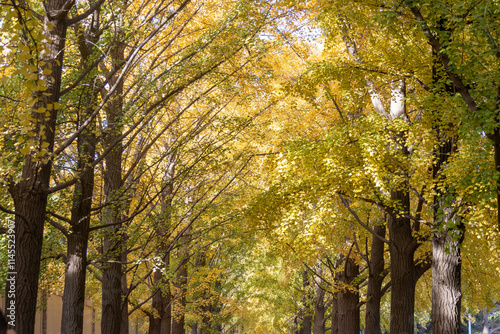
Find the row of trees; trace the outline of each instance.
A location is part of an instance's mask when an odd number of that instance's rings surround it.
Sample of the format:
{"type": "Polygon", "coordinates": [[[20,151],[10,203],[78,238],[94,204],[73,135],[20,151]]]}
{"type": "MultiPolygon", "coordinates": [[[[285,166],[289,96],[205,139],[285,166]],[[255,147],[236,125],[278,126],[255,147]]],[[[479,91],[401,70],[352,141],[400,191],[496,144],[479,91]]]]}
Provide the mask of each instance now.
{"type": "Polygon", "coordinates": [[[313,121],[322,128],[292,137],[282,148],[283,153],[275,162],[275,178],[253,207],[250,216],[265,228],[274,232],[273,239],[279,240],[281,252],[294,252],[293,260],[304,265],[295,269],[295,288],[302,290],[302,297],[292,297],[298,304],[288,326],[297,333],[324,333],[328,323],[331,333],[358,333],[362,327],[365,333],[381,333],[384,326],[392,333],[414,333],[416,308],[429,299],[433,333],[461,333],[463,287],[476,298],[466,300],[468,310],[491,307],[498,296],[497,285],[488,279],[498,279],[498,240],[497,207],[498,163],[495,159],[498,110],[497,8],[490,2],[423,2],[332,2],[297,4],[312,15],[326,36],[321,56],[314,58],[296,51],[298,58],[307,61],[307,70],[288,87],[291,94],[308,102],[318,112],[313,121]],[[388,324],[383,324],[383,307],[390,309],[388,324]],[[475,290],[482,279],[486,292],[475,290]],[[418,284],[432,286],[419,293],[418,284]],[[432,267],[432,282],[426,273],[432,267]],[[467,273],[466,281],[462,281],[462,273],[467,273]],[[464,253],[468,262],[464,269],[464,253]],[[390,299],[389,307],[383,300],[390,299]]]}
{"type": "Polygon", "coordinates": [[[2,212],[15,217],[15,271],[2,266],[2,272],[16,271],[16,294],[6,296],[5,305],[16,304],[16,333],[33,333],[40,285],[63,289],[62,333],[82,333],[85,297],[90,296],[101,308],[101,333],[129,333],[129,316],[140,313],[149,317],[149,333],[184,333],[187,286],[192,286],[200,302],[191,313],[197,316],[192,325],[207,328],[220,325],[221,320],[209,323],[212,314],[223,315],[220,281],[225,271],[220,266],[219,248],[235,233],[230,231],[238,188],[255,151],[234,141],[248,131],[250,123],[273,101],[253,102],[248,97],[265,84],[266,69],[262,54],[272,46],[258,36],[277,13],[271,4],[234,1],[223,3],[198,1],[105,1],[83,2],[53,0],[44,2],[10,2],[1,4],[3,53],[2,114],[2,212]],[[53,277],[64,276],[64,286],[59,286],[53,277]],[[205,279],[199,278],[200,272],[208,274],[205,279]]]}
{"type": "Polygon", "coordinates": [[[16,298],[6,297],[6,304],[15,303],[17,333],[33,333],[39,286],[43,286],[42,295],[58,290],[63,291],[62,333],[82,333],[85,298],[101,306],[101,333],[128,333],[130,318],[147,319],[148,333],[221,332],[355,333],[415,332],[415,313],[423,325],[429,302],[433,333],[460,333],[463,299],[469,313],[490,307],[498,297],[498,216],[500,152],[498,18],[500,7],[492,1],[467,1],[457,4],[445,1],[286,2],[246,1],[94,1],[87,4],[73,1],[51,0],[43,2],[1,3],[2,67],[0,107],[2,122],[2,216],[15,218],[16,298]]]}

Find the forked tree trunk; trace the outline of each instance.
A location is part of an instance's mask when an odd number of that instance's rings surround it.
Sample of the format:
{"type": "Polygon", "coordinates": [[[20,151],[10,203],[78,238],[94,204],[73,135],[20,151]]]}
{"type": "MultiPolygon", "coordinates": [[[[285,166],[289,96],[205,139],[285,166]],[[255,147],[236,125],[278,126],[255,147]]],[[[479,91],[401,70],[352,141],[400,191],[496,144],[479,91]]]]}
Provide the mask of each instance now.
{"type": "MultiPolygon", "coordinates": [[[[394,209],[389,212],[388,227],[390,239],[389,249],[391,260],[391,318],[390,325],[391,333],[398,334],[412,334],[414,326],[414,300],[416,283],[419,274],[414,264],[414,254],[419,245],[418,241],[412,236],[412,224],[408,217],[410,206],[410,199],[408,189],[408,181],[406,178],[398,187],[403,190],[391,189],[391,199],[397,203],[399,209],[394,209]]],[[[404,121],[409,121],[406,111],[406,85],[404,79],[391,82],[391,97],[389,113],[384,106],[383,101],[374,84],[370,79],[366,77],[367,84],[373,107],[378,114],[388,120],[400,119],[404,121]]],[[[359,57],[356,44],[349,34],[349,25],[343,21],[343,37],[347,50],[357,63],[363,63],[359,57]]],[[[404,133],[400,133],[395,141],[400,141],[395,145],[403,156],[410,156],[409,152],[403,143],[405,142],[404,133]]],[[[401,175],[405,179],[406,175],[401,175]]]]}

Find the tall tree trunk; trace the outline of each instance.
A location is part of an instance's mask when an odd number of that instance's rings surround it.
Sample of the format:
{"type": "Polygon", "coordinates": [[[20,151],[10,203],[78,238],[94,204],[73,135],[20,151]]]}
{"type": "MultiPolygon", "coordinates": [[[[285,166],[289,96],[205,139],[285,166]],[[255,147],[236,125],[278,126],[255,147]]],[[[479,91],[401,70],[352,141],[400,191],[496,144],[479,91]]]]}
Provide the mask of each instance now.
{"type": "Polygon", "coordinates": [[[195,322],[191,325],[191,334],[198,334],[198,324],[199,323],[195,322]]]}
{"type": "MultiPolygon", "coordinates": [[[[9,184],[9,191],[12,197],[16,211],[15,222],[16,254],[14,270],[9,270],[17,274],[9,274],[7,278],[15,281],[15,297],[7,293],[5,300],[6,306],[10,307],[13,302],[15,306],[15,330],[20,334],[31,334],[34,330],[38,291],[38,285],[44,225],[52,165],[50,155],[53,151],[57,116],[57,109],[53,107],[60,97],[62,69],[67,29],[68,25],[67,14],[74,3],[61,0],[47,0],[44,4],[46,13],[43,18],[44,32],[48,41],[45,45],[46,52],[39,55],[40,65],[37,72],[38,79],[46,82],[47,90],[35,92],[32,97],[36,101],[31,116],[35,121],[30,139],[34,142],[37,148],[25,156],[21,178],[20,182],[9,184]],[[47,152],[42,158],[35,158],[35,154],[41,148],[43,143],[48,143],[47,152]],[[45,108],[46,112],[39,112],[40,108],[45,108]],[[54,16],[47,13],[61,13],[54,16]],[[44,70],[49,71],[50,75],[46,75],[44,70]]],[[[12,285],[7,284],[7,289],[12,285]]]]}
{"type": "MultiPolygon", "coordinates": [[[[120,190],[122,186],[122,155],[123,151],[122,144],[119,140],[122,132],[123,112],[123,80],[117,81],[118,73],[110,81],[111,85],[117,85],[115,92],[106,107],[107,125],[105,141],[107,147],[113,147],[105,159],[104,182],[104,189],[107,205],[103,211],[103,223],[109,225],[105,230],[103,249],[104,257],[102,280],[102,308],[101,333],[121,334],[122,312],[122,240],[120,233],[120,227],[122,219],[122,207],[120,199],[120,190]]],[[[124,44],[117,40],[111,52],[113,64],[113,70],[118,68],[124,60],[124,44]]]]}
{"type": "MultiPolygon", "coordinates": [[[[433,250],[432,273],[432,308],[431,315],[433,332],[439,334],[460,334],[461,318],[461,254],[460,247],[465,234],[465,227],[462,221],[456,201],[456,194],[450,191],[446,183],[445,171],[450,157],[456,150],[456,136],[448,136],[448,124],[443,124],[441,114],[434,112],[434,130],[438,144],[434,152],[435,162],[432,169],[435,193],[433,207],[434,211],[433,234],[432,242],[433,250]]],[[[437,61],[438,57],[437,50],[433,48],[433,55],[435,60],[432,71],[434,84],[438,87],[442,85],[443,80],[437,61]]],[[[452,97],[455,91],[452,85],[445,83],[442,92],[452,97]]]]}
{"type": "Polygon", "coordinates": [[[307,269],[304,269],[302,273],[303,282],[302,309],[301,311],[302,315],[302,325],[300,333],[303,334],[311,334],[312,329],[311,312],[309,305],[310,301],[310,295],[309,288],[310,284],[309,281],[309,277],[307,269]]]}
{"type": "MultiPolygon", "coordinates": [[[[83,330],[85,295],[85,284],[87,260],[87,252],[94,181],[94,168],[87,168],[93,161],[96,149],[95,121],[82,131],[77,140],[78,156],[77,168],[81,175],[74,188],[73,201],[70,222],[70,232],[67,236],[67,260],[65,274],[65,282],[63,296],[63,304],[61,328],[61,334],[81,334],[83,330]]],[[[91,65],[91,57],[93,53],[93,48],[99,37],[99,10],[95,10],[92,20],[86,29],[80,32],[79,48],[82,58],[82,71],[91,65]]],[[[95,105],[97,91],[92,90],[96,76],[87,79],[87,84],[82,92],[83,110],[78,125],[80,126],[91,114],[95,105]]]]}
{"type": "MultiPolygon", "coordinates": [[[[331,307],[332,305],[331,314],[331,328],[330,333],[333,334],[340,334],[339,329],[339,308],[338,293],[332,295],[332,300],[331,307]]],[[[334,281],[337,282],[340,280],[340,275],[337,271],[337,273],[335,273],[334,281]]],[[[337,261],[336,265],[335,269],[336,268],[341,264],[340,261],[337,261]]]]}
{"type": "Polygon", "coordinates": [[[490,333],[489,328],[489,321],[488,317],[489,315],[488,310],[483,310],[482,323],[483,327],[482,330],[482,334],[488,334],[490,333]]]}
{"type": "MultiPolygon", "coordinates": [[[[172,299],[170,291],[170,283],[162,273],[160,270],[155,271],[153,279],[157,290],[152,299],[152,308],[157,311],[158,316],[153,315],[149,317],[149,334],[157,334],[170,333],[172,324],[171,305],[172,299]]],[[[164,266],[168,269],[170,261],[170,253],[165,251],[162,261],[164,266]]]]}
{"type": "MultiPolygon", "coordinates": [[[[191,225],[185,231],[181,238],[181,244],[179,254],[181,262],[177,271],[176,283],[174,284],[175,288],[175,300],[173,304],[174,308],[174,314],[172,328],[172,334],[184,334],[185,320],[185,313],[187,298],[186,300],[189,253],[189,243],[191,235],[191,225]]],[[[187,201],[191,203],[191,200],[187,201]]]]}
{"type": "MultiPolygon", "coordinates": [[[[460,334],[461,317],[461,255],[460,246],[464,237],[465,229],[460,216],[453,204],[454,200],[449,200],[450,195],[454,197],[446,188],[436,186],[436,195],[434,199],[434,229],[432,242],[433,250],[432,273],[432,323],[433,333],[442,334],[460,334]]],[[[438,151],[433,173],[436,183],[444,184],[445,178],[442,173],[446,163],[455,146],[453,138],[448,138],[437,128],[437,134],[441,143],[438,151]]]]}
{"type": "Polygon", "coordinates": [[[414,311],[415,289],[417,278],[417,272],[414,262],[414,254],[417,244],[412,234],[413,230],[409,218],[402,213],[409,213],[409,191],[401,190],[391,192],[391,199],[395,201],[400,205],[401,211],[390,213],[388,219],[388,226],[390,238],[390,243],[389,247],[391,259],[391,308],[390,329],[391,333],[400,334],[409,334],[413,333],[414,327],[414,311]]]}
{"type": "Polygon", "coordinates": [[[461,262],[460,245],[463,233],[454,229],[449,230],[445,227],[444,231],[435,231],[433,235],[432,290],[432,323],[433,333],[440,334],[460,334],[461,314],[461,262]]]}
{"type": "MultiPolygon", "coordinates": [[[[414,264],[414,254],[420,243],[412,236],[412,224],[408,217],[410,206],[410,198],[408,190],[408,181],[404,180],[398,187],[403,190],[391,189],[391,199],[397,203],[400,209],[389,212],[388,227],[390,239],[389,249],[391,260],[391,318],[390,325],[391,333],[400,334],[408,334],[413,333],[414,323],[414,299],[416,282],[420,274],[414,264]]],[[[380,95],[377,91],[375,85],[370,79],[365,78],[373,107],[379,115],[389,120],[400,119],[404,121],[408,121],[406,110],[406,85],[404,80],[395,81],[391,82],[391,98],[389,114],[384,106],[380,95]]],[[[349,25],[341,17],[343,37],[347,50],[356,62],[362,63],[357,51],[356,43],[349,34],[349,25]]],[[[395,140],[397,146],[404,157],[411,154],[405,145],[405,133],[400,133],[395,140]]],[[[407,178],[406,174],[401,177],[407,178]]]]}
{"type": "Polygon", "coordinates": [[[340,275],[340,282],[342,282],[342,286],[337,294],[338,312],[338,334],[360,334],[360,321],[359,296],[358,285],[352,285],[359,274],[359,267],[351,257],[347,257],[345,261],[344,271],[340,275]]]}
{"type": "Polygon", "coordinates": [[[172,334],[184,334],[185,318],[186,297],[187,287],[187,258],[183,256],[183,262],[177,273],[177,280],[175,286],[175,296],[176,300],[174,302],[174,314],[172,328],[172,334]]]}
{"type": "MultiPolygon", "coordinates": [[[[385,277],[384,246],[384,242],[373,235],[370,255],[369,268],[367,295],[365,318],[365,334],[381,334],[380,317],[380,304],[382,296],[382,284],[385,277]]],[[[376,234],[384,238],[385,238],[386,230],[385,224],[376,224],[373,229],[376,234]]]]}
{"type": "Polygon", "coordinates": [[[315,283],[314,288],[315,292],[314,301],[314,317],[313,330],[313,334],[325,334],[325,311],[326,311],[324,299],[325,295],[325,292],[321,286],[322,281],[320,277],[323,275],[321,262],[316,266],[317,270],[317,275],[314,279],[315,283]]]}
{"type": "Polygon", "coordinates": [[[122,265],[121,280],[121,289],[122,289],[121,293],[123,297],[122,299],[121,312],[121,321],[120,328],[121,334],[129,334],[130,325],[129,320],[129,316],[128,303],[129,305],[127,294],[128,296],[128,284],[126,272],[126,265],[128,257],[128,252],[124,249],[124,245],[126,245],[127,236],[125,233],[121,233],[122,239],[122,244],[121,261],[122,265]]]}
{"type": "Polygon", "coordinates": [[[161,217],[156,230],[156,234],[159,240],[158,253],[161,259],[160,270],[155,271],[153,276],[155,291],[152,300],[152,306],[158,315],[158,317],[150,317],[149,334],[157,334],[170,333],[172,321],[171,310],[171,301],[170,282],[163,271],[168,272],[170,261],[170,253],[167,241],[168,232],[170,228],[171,213],[171,209],[173,197],[173,182],[176,164],[175,159],[175,153],[168,155],[165,177],[166,185],[160,196],[161,204],[161,217]]]}
{"type": "MultiPolygon", "coordinates": [[[[415,251],[420,245],[417,239],[413,236],[414,228],[409,218],[410,210],[410,196],[407,173],[400,173],[403,181],[395,187],[400,189],[391,189],[390,198],[395,204],[395,208],[388,211],[388,226],[390,241],[389,247],[391,262],[391,310],[390,327],[391,333],[400,334],[411,334],[414,330],[414,314],[415,288],[419,275],[414,260],[415,251]]],[[[401,119],[408,122],[406,111],[406,85],[404,80],[392,83],[390,114],[388,118],[392,120],[401,119]]],[[[400,153],[405,159],[411,154],[405,144],[406,136],[405,132],[400,132],[394,141],[400,146],[400,153]]]]}
{"type": "Polygon", "coordinates": [[[73,333],[75,334],[82,333],[83,327],[83,316],[85,300],[85,277],[87,261],[87,250],[89,230],[90,210],[92,199],[93,177],[93,172],[85,175],[75,186],[75,197],[71,218],[71,231],[67,237],[67,259],[65,275],[65,282],[63,296],[63,307],[61,329],[61,333],[66,334],[73,333]]]}

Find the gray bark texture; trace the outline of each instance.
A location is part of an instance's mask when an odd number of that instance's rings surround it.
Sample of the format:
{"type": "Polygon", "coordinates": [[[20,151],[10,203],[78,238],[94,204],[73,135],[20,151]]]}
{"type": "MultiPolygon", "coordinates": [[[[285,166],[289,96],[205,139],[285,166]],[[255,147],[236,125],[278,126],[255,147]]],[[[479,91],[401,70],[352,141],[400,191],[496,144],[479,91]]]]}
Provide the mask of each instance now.
{"type": "Polygon", "coordinates": [[[483,313],[483,323],[482,334],[488,334],[490,333],[489,328],[489,321],[488,317],[489,315],[488,310],[484,310],[483,313]]]}
{"type": "Polygon", "coordinates": [[[462,241],[454,239],[454,235],[443,231],[435,231],[433,235],[432,291],[432,323],[433,333],[440,334],[460,334],[460,323],[461,299],[462,295],[461,290],[461,258],[459,245],[462,241]]]}

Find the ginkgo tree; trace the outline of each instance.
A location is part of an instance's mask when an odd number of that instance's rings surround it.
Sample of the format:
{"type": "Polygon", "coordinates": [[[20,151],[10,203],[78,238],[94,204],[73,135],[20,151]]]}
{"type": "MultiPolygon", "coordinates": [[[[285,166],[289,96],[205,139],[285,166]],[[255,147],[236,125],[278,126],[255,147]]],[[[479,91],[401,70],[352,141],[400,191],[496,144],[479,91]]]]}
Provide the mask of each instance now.
{"type": "Polygon", "coordinates": [[[427,285],[432,278],[432,326],[436,332],[459,333],[462,298],[468,313],[487,308],[498,298],[498,256],[498,151],[498,7],[497,2],[345,1],[114,1],[97,0],[92,2],[52,0],[42,2],[9,2],[0,4],[2,54],[0,96],[2,187],[0,194],[2,217],[16,217],[17,332],[32,333],[40,274],[44,279],[44,291],[59,284],[52,277],[64,274],[62,333],[81,333],[83,324],[83,307],[86,296],[101,306],[101,333],[129,332],[129,317],[148,319],[149,332],[180,334],[190,327],[192,331],[294,332],[335,333],[381,333],[385,322],[393,333],[413,332],[415,308],[425,313],[427,285]],[[488,264],[483,271],[473,274],[481,261],[488,264]]]}
{"type": "MultiPolygon", "coordinates": [[[[15,3],[2,5],[7,22],[18,22],[14,25],[3,24],[2,28],[10,35],[8,52],[11,58],[20,62],[19,74],[24,76],[26,89],[6,107],[6,115],[21,100],[26,101],[27,109],[14,113],[25,130],[25,136],[20,136],[16,143],[26,160],[22,175],[12,168],[7,179],[14,204],[14,211],[4,207],[7,212],[16,214],[16,232],[19,252],[16,270],[18,274],[18,300],[24,300],[19,305],[19,332],[31,332],[36,302],[41,245],[48,195],[76,184],[72,217],[68,229],[67,285],[69,294],[71,284],[80,292],[76,298],[83,311],[82,295],[85,273],[85,258],[89,229],[90,204],[92,196],[93,170],[103,160],[106,166],[104,170],[106,204],[102,208],[109,213],[103,223],[110,225],[109,240],[104,250],[120,243],[112,240],[121,216],[117,194],[122,186],[122,148],[127,147],[150,120],[155,111],[173,96],[230,60],[239,51],[260,54],[256,48],[248,44],[266,20],[264,10],[251,12],[255,8],[244,2],[229,3],[229,14],[218,15],[219,21],[202,23],[202,27],[188,26],[199,13],[204,3],[172,3],[94,2],[87,7],[71,2],[54,1],[41,6],[15,3]],[[73,164],[72,147],[77,140],[79,157],[74,174],[65,172],[73,164]],[[80,46],[80,68],[75,71],[72,66],[79,63],[72,42],[80,46]],[[135,21],[124,12],[132,9],[141,20],[135,21]],[[164,80],[157,93],[147,79],[156,84],[164,80]],[[53,163],[61,164],[56,170],[59,174],[51,177],[53,163]],[[67,112],[58,114],[62,97],[67,112]],[[143,96],[155,92],[157,98],[154,102],[143,96]],[[95,120],[103,121],[104,126],[98,131],[95,120]],[[165,35],[169,27],[178,30],[172,35],[165,35]],[[243,17],[248,26],[237,27],[243,17]],[[181,39],[176,50],[171,45],[181,39]],[[166,65],[167,71],[161,70],[161,64],[166,65]],[[67,126],[76,121],[76,128],[67,126]],[[183,20],[173,21],[183,14],[183,20]],[[163,42],[165,47],[154,48],[163,42]],[[68,274],[77,272],[79,277],[68,274]],[[144,71],[149,64],[149,73],[144,71]]],[[[205,95],[245,64],[244,62],[219,71],[203,90],[205,95]]],[[[121,310],[121,288],[104,285],[105,296],[110,293],[110,309],[121,310]]],[[[105,332],[117,332],[119,326],[107,319],[107,310],[103,316],[103,326],[105,332]]],[[[105,282],[120,280],[121,266],[116,266],[115,270],[105,270],[104,278],[114,276],[105,282]]],[[[64,331],[78,330],[81,317],[76,314],[75,321],[62,322],[64,326],[75,326],[64,331]]],[[[74,305],[71,295],[64,295],[65,305],[74,305]]],[[[117,311],[109,315],[110,319],[117,319],[117,311]]],[[[222,9],[212,4],[211,11],[222,9]]],[[[105,310],[109,309],[106,301],[103,306],[105,310]]],[[[180,112],[189,108],[187,103],[180,112]]],[[[192,102],[200,98],[193,96],[192,102]]],[[[15,66],[10,64],[6,71],[15,66]]]]}
{"type": "MultiPolygon", "coordinates": [[[[463,145],[453,127],[459,121],[455,114],[446,111],[452,108],[460,111],[461,105],[449,95],[451,90],[442,79],[442,69],[432,61],[432,52],[419,53],[426,44],[421,34],[410,35],[400,28],[412,25],[400,13],[388,4],[369,3],[366,7],[356,4],[325,5],[321,18],[324,29],[330,33],[332,43],[342,44],[346,52],[338,57],[338,47],[330,55],[343,62],[343,66],[316,65],[319,80],[314,78],[297,89],[310,100],[315,86],[311,82],[329,79],[348,90],[340,97],[351,104],[333,103],[340,115],[344,114],[353,125],[360,124],[362,131],[350,125],[339,131],[336,125],[334,135],[345,136],[334,149],[318,149],[322,144],[301,141],[293,148],[300,158],[287,158],[283,165],[290,169],[290,186],[300,192],[292,197],[301,197],[300,193],[310,187],[325,190],[320,187],[329,174],[321,165],[323,155],[331,162],[326,166],[335,168],[336,173],[347,172],[346,176],[327,181],[328,186],[337,190],[346,178],[351,182],[360,177],[368,179],[369,183],[359,183],[340,190],[342,195],[367,200],[383,208],[389,216],[390,244],[405,240],[396,232],[397,228],[406,228],[407,241],[395,248],[391,248],[391,295],[394,301],[391,329],[397,331],[413,331],[413,313],[414,294],[405,301],[399,297],[399,289],[413,281],[412,291],[423,269],[429,268],[429,258],[421,264],[414,252],[431,234],[429,227],[434,227],[434,272],[436,293],[433,319],[437,328],[441,321],[444,327],[459,329],[460,319],[460,298],[439,302],[439,297],[448,294],[439,289],[440,274],[449,283],[440,287],[460,297],[460,250],[466,213],[473,204],[458,191],[459,177],[452,177],[450,173],[458,156],[465,161],[468,153],[458,155],[456,145],[463,145]],[[398,268],[393,266],[399,255],[414,268],[412,276],[406,279],[397,276],[398,268]],[[391,126],[372,115],[369,120],[362,118],[368,97],[375,112],[391,121],[399,116],[403,121],[394,120],[391,126]],[[359,153],[353,150],[359,145],[366,152],[365,161],[357,165],[350,160],[359,153]],[[348,152],[344,160],[332,160],[342,149],[348,152]],[[407,244],[416,244],[406,255],[399,254],[407,244]],[[377,34],[379,28],[391,35],[391,39],[377,34]],[[439,267],[448,261],[456,267],[439,267]],[[356,172],[360,166],[371,172],[356,172]],[[397,197],[387,202],[387,193],[397,197]],[[424,228],[422,235],[414,235],[420,228],[424,228]],[[397,316],[397,312],[406,312],[407,316],[397,316]],[[397,149],[402,149],[402,156],[398,158],[397,149]],[[439,262],[438,252],[443,256],[443,262],[439,262]],[[444,249],[449,246],[454,250],[450,253],[444,249]],[[349,83],[341,79],[349,76],[349,83]]],[[[285,207],[283,213],[289,212],[291,208],[285,207]]]]}

